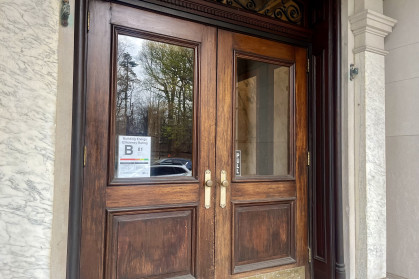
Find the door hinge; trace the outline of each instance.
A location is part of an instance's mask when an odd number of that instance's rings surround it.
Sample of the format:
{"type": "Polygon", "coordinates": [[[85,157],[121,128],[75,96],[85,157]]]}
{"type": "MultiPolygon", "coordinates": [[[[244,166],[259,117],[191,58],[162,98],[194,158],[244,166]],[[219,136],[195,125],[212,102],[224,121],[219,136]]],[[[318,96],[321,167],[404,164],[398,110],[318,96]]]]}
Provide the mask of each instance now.
{"type": "Polygon", "coordinates": [[[90,11],[88,11],[87,14],[87,32],[89,32],[90,28],[90,11]]]}
{"type": "Polygon", "coordinates": [[[310,60],[308,57],[307,62],[307,72],[311,71],[310,70],[310,60]]]}
{"type": "Polygon", "coordinates": [[[310,151],[308,151],[307,154],[307,166],[310,166],[311,162],[311,161],[310,158],[311,160],[310,155],[310,151]]]}
{"type": "Polygon", "coordinates": [[[310,264],[312,261],[312,251],[310,247],[308,247],[308,260],[310,264]]]}
{"type": "Polygon", "coordinates": [[[84,146],[83,153],[83,167],[87,166],[86,165],[87,153],[87,148],[88,147],[84,146]]]}

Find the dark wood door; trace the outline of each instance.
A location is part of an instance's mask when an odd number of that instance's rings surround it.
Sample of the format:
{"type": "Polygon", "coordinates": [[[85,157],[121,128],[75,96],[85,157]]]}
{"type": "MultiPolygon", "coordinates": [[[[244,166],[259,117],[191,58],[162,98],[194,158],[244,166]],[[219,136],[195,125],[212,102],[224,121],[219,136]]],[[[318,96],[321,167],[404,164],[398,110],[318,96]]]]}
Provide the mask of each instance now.
{"type": "Polygon", "coordinates": [[[84,172],[82,230],[80,275],[84,279],[110,278],[212,278],[214,274],[214,206],[205,207],[204,179],[206,170],[215,170],[215,153],[216,41],[216,29],[211,27],[103,1],[90,1],[90,29],[88,33],[88,49],[86,103],[86,163],[84,172]]]}
{"type": "Polygon", "coordinates": [[[215,29],[216,28],[109,2],[90,1],[90,29],[88,35],[85,148],[86,152],[84,173],[80,278],[242,278],[251,275],[299,267],[307,274],[307,197],[306,184],[307,146],[306,49],[215,29]]]}
{"type": "Polygon", "coordinates": [[[274,272],[268,278],[275,278],[281,270],[295,268],[308,275],[307,188],[307,57],[305,49],[226,31],[218,30],[217,124],[216,171],[218,181],[216,215],[215,270],[216,278],[241,278],[261,273],[274,272]]]}

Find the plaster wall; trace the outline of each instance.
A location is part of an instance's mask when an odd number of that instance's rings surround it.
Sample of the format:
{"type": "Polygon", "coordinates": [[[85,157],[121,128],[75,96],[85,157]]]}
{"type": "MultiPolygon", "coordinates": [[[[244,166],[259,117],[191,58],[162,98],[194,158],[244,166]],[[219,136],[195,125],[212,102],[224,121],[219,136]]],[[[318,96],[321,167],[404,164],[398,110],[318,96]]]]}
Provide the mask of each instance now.
{"type": "Polygon", "coordinates": [[[384,13],[398,20],[393,32],[385,39],[385,49],[390,52],[386,57],[386,143],[387,169],[387,278],[419,278],[419,233],[419,159],[419,123],[418,119],[419,95],[419,22],[419,0],[384,0],[384,13]]]}
{"type": "Polygon", "coordinates": [[[56,99],[57,94],[58,44],[58,27],[59,1],[51,0],[23,1],[4,0],[0,2],[0,150],[1,157],[0,171],[0,278],[49,278],[50,272],[51,230],[52,222],[54,182],[56,99]]]}
{"type": "Polygon", "coordinates": [[[68,27],[62,27],[59,22],[59,17],[61,1],[49,0],[31,1],[27,0],[15,1],[3,0],[0,4],[0,150],[1,158],[0,171],[0,278],[65,278],[69,185],[71,125],[74,33],[74,0],[70,1],[71,11],[68,27]]]}

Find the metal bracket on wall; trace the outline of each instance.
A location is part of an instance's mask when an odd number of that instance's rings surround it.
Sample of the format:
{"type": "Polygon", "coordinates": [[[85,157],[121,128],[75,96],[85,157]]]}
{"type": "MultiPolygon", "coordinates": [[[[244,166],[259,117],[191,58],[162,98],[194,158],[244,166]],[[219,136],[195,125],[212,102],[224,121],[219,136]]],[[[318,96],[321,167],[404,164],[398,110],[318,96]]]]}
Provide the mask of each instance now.
{"type": "Polygon", "coordinates": [[[358,68],[357,67],[356,68],[354,64],[350,64],[350,80],[352,81],[359,72],[358,68]]]}
{"type": "Polygon", "coordinates": [[[70,15],[70,5],[69,0],[62,0],[61,13],[61,22],[62,26],[68,26],[68,19],[70,15]]]}

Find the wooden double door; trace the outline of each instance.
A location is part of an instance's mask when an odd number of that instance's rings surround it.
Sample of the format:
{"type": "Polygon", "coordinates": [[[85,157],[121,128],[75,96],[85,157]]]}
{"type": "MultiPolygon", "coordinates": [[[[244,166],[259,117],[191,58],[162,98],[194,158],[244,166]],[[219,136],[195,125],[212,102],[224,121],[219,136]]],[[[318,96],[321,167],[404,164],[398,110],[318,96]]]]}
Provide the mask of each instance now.
{"type": "Polygon", "coordinates": [[[188,21],[108,2],[90,1],[90,28],[88,34],[85,153],[82,218],[80,274],[82,278],[239,278],[291,269],[308,273],[307,190],[307,56],[305,49],[268,40],[235,33],[188,21]]]}

